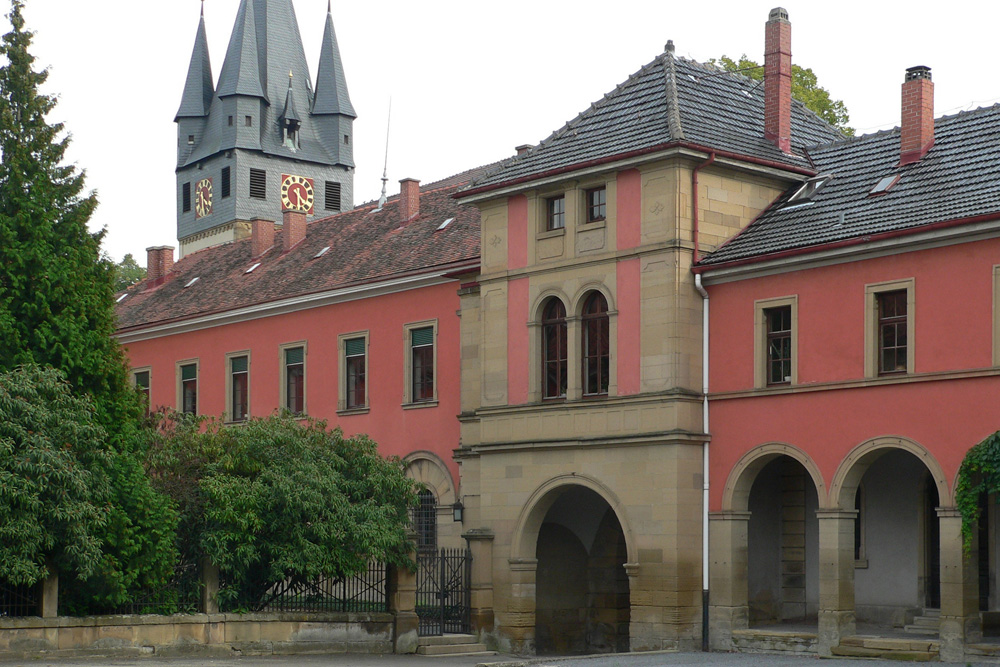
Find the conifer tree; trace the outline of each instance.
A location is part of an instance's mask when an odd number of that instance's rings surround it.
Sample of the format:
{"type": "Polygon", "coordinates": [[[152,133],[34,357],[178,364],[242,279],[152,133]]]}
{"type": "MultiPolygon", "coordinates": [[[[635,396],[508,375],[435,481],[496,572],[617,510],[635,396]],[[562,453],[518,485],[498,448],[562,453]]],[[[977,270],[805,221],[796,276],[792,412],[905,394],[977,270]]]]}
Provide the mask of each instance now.
{"type": "MultiPolygon", "coordinates": [[[[95,423],[106,436],[98,445],[108,453],[106,475],[110,485],[102,534],[96,536],[102,552],[99,565],[72,573],[82,580],[67,590],[78,597],[67,601],[78,610],[86,610],[96,604],[114,605],[126,601],[132,592],[160,584],[171,575],[176,555],[174,540],[175,515],[166,497],[155,492],[142,467],[142,409],[139,395],[129,387],[125,355],[115,339],[114,301],[115,265],[99,253],[104,232],[90,233],[86,226],[97,204],[94,193],[84,194],[84,174],[73,166],[62,164],[69,141],[61,123],[48,123],[47,115],[56,107],[54,97],[40,93],[48,72],[35,70],[30,48],[33,34],[25,29],[23,14],[24,0],[12,0],[11,29],[0,41],[0,372],[34,364],[56,368],[67,378],[75,394],[89,396],[95,423]]],[[[25,555],[44,563],[45,550],[25,555]]],[[[12,516],[0,515],[0,522],[15,520],[12,516]]],[[[55,539],[44,539],[37,544],[55,544],[55,539]]]]}

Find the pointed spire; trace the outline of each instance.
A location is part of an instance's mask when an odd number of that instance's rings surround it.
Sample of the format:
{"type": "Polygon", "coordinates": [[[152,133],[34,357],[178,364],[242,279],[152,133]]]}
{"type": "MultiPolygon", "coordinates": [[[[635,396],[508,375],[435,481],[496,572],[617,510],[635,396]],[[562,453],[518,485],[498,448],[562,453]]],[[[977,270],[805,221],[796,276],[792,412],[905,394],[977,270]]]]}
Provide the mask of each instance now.
{"type": "Polygon", "coordinates": [[[214,94],[214,85],[207,40],[207,35],[204,17],[204,2],[202,2],[201,16],[184,89],[181,104],[176,116],[175,120],[184,117],[204,117],[208,115],[214,94]]]}
{"type": "Polygon", "coordinates": [[[317,75],[316,89],[312,113],[317,115],[330,114],[341,114],[355,119],[357,116],[350,100],[332,17],[332,3],[328,1],[328,11],[317,75]]]}
{"type": "Polygon", "coordinates": [[[224,64],[220,75],[218,91],[219,98],[234,95],[244,95],[267,99],[262,86],[257,44],[257,27],[254,10],[254,3],[250,0],[241,0],[240,6],[224,64]]]}
{"type": "Polygon", "coordinates": [[[381,211],[387,201],[387,184],[388,180],[387,175],[388,150],[389,144],[389,135],[391,124],[391,105],[392,101],[390,97],[389,106],[389,111],[387,121],[387,132],[384,169],[382,179],[382,186],[381,195],[378,204],[377,210],[381,211]]]}
{"type": "Polygon", "coordinates": [[[289,121],[300,122],[301,119],[294,105],[293,90],[293,73],[290,69],[289,74],[289,80],[284,109],[281,118],[287,122],[289,121]]]}

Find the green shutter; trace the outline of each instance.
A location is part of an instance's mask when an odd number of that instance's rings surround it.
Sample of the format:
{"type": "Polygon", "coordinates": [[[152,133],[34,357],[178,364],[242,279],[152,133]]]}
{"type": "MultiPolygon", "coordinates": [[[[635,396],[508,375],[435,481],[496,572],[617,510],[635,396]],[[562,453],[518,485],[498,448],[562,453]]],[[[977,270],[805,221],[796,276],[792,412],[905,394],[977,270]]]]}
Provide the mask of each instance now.
{"type": "Polygon", "coordinates": [[[233,373],[237,373],[246,372],[248,369],[248,359],[246,356],[244,356],[231,358],[231,369],[233,373]]]}
{"type": "Polygon", "coordinates": [[[190,364],[188,365],[184,365],[181,369],[182,381],[197,380],[197,366],[194,364],[190,364]]]}
{"type": "Polygon", "coordinates": [[[425,327],[423,328],[411,330],[411,346],[413,347],[424,346],[433,344],[433,327],[425,327]]]}
{"type": "Polygon", "coordinates": [[[346,356],[361,356],[365,354],[365,338],[353,338],[345,341],[345,352],[346,356]]]}
{"type": "Polygon", "coordinates": [[[302,364],[304,361],[304,348],[300,347],[286,349],[285,354],[285,360],[286,366],[291,365],[302,364]]]}

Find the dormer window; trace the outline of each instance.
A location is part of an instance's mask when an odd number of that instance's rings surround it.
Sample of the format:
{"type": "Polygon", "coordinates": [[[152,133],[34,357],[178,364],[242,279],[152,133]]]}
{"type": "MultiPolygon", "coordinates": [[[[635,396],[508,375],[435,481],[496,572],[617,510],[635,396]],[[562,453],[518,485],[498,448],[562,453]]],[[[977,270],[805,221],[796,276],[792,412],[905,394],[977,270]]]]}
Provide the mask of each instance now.
{"type": "Polygon", "coordinates": [[[825,185],[833,179],[833,174],[821,174],[806,181],[788,200],[787,205],[795,205],[811,203],[813,199],[825,185]]]}
{"type": "Polygon", "coordinates": [[[283,124],[283,144],[290,149],[294,151],[300,147],[299,140],[299,136],[300,122],[296,120],[286,119],[283,124]]]}

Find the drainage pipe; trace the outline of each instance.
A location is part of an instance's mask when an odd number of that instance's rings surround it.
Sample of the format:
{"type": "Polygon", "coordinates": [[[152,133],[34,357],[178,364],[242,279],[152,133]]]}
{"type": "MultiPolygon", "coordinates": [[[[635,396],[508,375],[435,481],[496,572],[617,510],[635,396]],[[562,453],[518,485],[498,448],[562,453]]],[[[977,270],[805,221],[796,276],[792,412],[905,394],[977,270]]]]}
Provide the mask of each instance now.
{"type": "Polygon", "coordinates": [[[703,447],[703,507],[702,582],[703,586],[702,597],[703,612],[702,647],[703,651],[709,651],[709,492],[709,443],[708,439],[709,429],[709,402],[708,398],[709,384],[709,294],[702,284],[702,278],[701,274],[695,274],[695,286],[703,300],[703,334],[702,338],[703,378],[703,431],[706,437],[703,447]]]}

